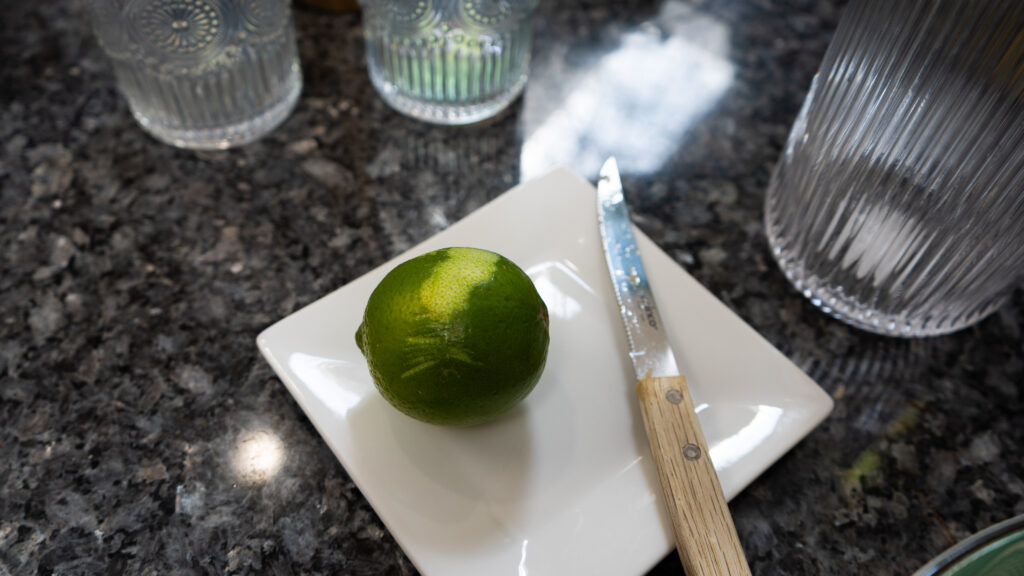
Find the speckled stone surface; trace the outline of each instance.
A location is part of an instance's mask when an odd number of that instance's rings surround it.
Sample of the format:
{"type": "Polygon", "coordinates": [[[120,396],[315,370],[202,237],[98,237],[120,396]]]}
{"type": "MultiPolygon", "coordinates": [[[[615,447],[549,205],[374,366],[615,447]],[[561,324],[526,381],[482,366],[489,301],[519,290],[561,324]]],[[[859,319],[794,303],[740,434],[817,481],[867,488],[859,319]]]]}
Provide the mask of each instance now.
{"type": "MultiPolygon", "coordinates": [[[[6,2],[0,32],[0,515],[0,574],[413,574],[417,572],[253,345],[258,331],[436,233],[551,163],[564,162],[591,178],[604,154],[618,154],[638,225],[694,276],[836,398],[835,413],[730,504],[754,574],[907,574],[958,539],[1024,510],[1024,299],[1019,290],[999,312],[961,334],[907,342],[871,336],[827,318],[791,289],[769,255],[761,218],[766,181],[841,11],[832,2],[756,0],[715,2],[541,2],[536,25],[534,73],[524,96],[507,113],[483,126],[460,129],[431,127],[397,116],[377,99],[367,79],[358,15],[295,12],[306,87],[294,115],[267,139],[241,149],[214,153],[185,152],[159,144],[136,127],[75,1],[6,2]],[[608,139],[572,120],[563,102],[591,94],[577,88],[614,72],[614,55],[633,47],[654,69],[629,79],[640,102],[618,125],[670,127],[646,139],[625,128],[608,139]],[[285,457],[272,477],[247,464],[246,445],[275,442],[285,457]],[[694,84],[665,84],[693,45],[684,42],[690,33],[703,33],[694,84]]],[[[683,572],[672,555],[651,572],[660,576],[683,572]]]]}

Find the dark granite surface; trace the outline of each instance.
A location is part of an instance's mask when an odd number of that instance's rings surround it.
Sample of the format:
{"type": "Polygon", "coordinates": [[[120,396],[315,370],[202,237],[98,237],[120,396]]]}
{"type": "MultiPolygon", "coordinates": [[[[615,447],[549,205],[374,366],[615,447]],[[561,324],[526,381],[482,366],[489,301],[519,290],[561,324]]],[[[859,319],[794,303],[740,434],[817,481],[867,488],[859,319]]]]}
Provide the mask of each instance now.
{"type": "MultiPolygon", "coordinates": [[[[0,51],[0,574],[413,574],[414,568],[253,345],[257,332],[462,218],[519,181],[561,161],[592,178],[604,154],[618,154],[638,225],[695,277],[808,373],[837,400],[833,415],[730,504],[754,574],[906,574],[960,538],[1024,510],[1024,299],[1019,291],[998,313],[960,334],[927,340],[892,340],[858,332],[824,316],[790,288],[769,255],[760,216],[767,178],[840,13],[832,2],[755,0],[703,2],[542,2],[537,19],[534,73],[524,98],[488,125],[457,130],[426,126],[395,115],[376,98],[367,80],[358,16],[296,11],[306,88],[292,118],[264,141],[228,152],[192,153],[160,145],[136,127],[74,1],[4,2],[0,51]],[[626,109],[592,97],[590,109],[618,115],[602,127],[566,107],[606,80],[635,101],[626,109]],[[272,476],[238,464],[251,442],[279,446],[285,458],[272,476]],[[643,62],[623,78],[615,53],[643,62]]],[[[681,574],[678,560],[670,555],[652,573],[681,574]]]]}

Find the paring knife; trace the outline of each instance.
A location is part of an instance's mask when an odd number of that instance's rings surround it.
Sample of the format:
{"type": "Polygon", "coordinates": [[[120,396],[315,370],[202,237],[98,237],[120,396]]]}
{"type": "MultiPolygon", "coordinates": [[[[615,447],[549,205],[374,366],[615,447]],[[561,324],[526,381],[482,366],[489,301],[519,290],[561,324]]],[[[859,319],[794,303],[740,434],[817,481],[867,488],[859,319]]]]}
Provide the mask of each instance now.
{"type": "Polygon", "coordinates": [[[636,389],[650,446],[673,526],[678,551],[687,576],[751,575],[708,450],[684,377],[680,374],[653,297],[634,237],[616,161],[610,157],[601,169],[598,185],[598,221],[607,263],[629,341],[629,352],[638,380],[636,389]]]}

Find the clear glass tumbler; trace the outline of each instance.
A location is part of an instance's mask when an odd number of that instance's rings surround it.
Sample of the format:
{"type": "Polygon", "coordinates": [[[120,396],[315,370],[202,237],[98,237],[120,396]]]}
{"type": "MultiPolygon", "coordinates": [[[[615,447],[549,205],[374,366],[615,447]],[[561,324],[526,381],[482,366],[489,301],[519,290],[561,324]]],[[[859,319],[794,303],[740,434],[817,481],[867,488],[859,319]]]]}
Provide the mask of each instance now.
{"type": "Polygon", "coordinates": [[[197,149],[219,149],[250,142],[272,130],[286,118],[298,99],[302,84],[288,0],[87,0],[87,6],[98,40],[113,64],[119,87],[139,123],[156,138],[179,147],[197,149]]]}
{"type": "Polygon", "coordinates": [[[531,48],[530,14],[539,0],[362,0],[367,56],[371,81],[385,102],[404,115],[432,123],[454,125],[474,123],[493,116],[508,106],[521,92],[527,79],[531,48]]]}
{"type": "Polygon", "coordinates": [[[855,0],[848,5],[773,174],[766,198],[766,230],[774,255],[790,281],[819,308],[851,324],[873,332],[902,336],[936,335],[958,330],[980,320],[999,306],[1024,274],[1024,3],[1014,0],[900,0],[855,0]]]}

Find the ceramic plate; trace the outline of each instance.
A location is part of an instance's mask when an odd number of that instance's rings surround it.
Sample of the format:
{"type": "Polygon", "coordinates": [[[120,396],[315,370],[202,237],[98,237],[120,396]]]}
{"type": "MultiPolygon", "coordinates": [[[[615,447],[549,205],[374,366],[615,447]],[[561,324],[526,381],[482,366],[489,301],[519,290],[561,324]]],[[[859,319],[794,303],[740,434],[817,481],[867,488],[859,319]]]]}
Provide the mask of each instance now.
{"type": "MultiPolygon", "coordinates": [[[[627,344],[598,236],[594,187],[567,169],[558,169],[539,179],[517,187],[422,244],[268,328],[256,339],[260,350],[418,569],[429,576],[643,574],[673,549],[672,536],[634,394],[635,379],[627,357],[627,344]],[[467,429],[449,429],[416,422],[391,408],[376,391],[353,337],[370,293],[388,271],[410,257],[445,246],[470,246],[493,250],[510,258],[530,274],[549,309],[551,340],[546,371],[532,394],[508,415],[490,424],[467,429]]],[[[637,241],[682,372],[687,378],[726,498],[733,497],[827,416],[833,401],[817,385],[638,231],[637,241]]]]}

